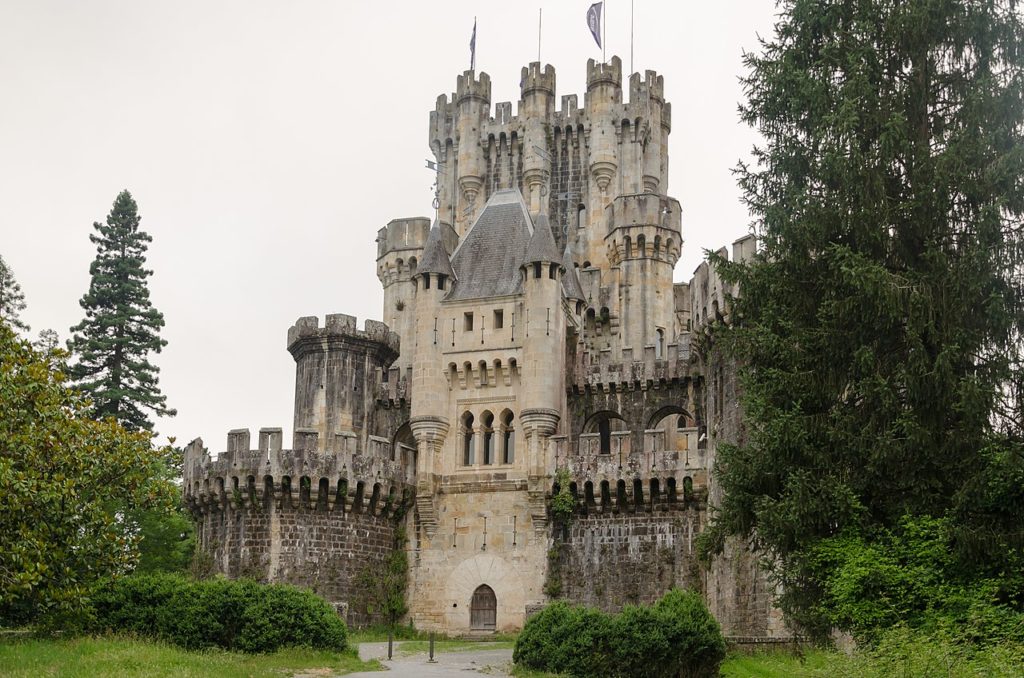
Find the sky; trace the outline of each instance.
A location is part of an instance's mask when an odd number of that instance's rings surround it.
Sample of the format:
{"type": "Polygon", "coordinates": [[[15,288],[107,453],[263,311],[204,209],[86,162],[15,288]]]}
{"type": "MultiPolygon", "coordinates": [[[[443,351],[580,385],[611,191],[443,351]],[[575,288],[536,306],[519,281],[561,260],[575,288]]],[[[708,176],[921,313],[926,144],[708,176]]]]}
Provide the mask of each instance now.
{"type": "MultiPolygon", "coordinates": [[[[477,69],[492,76],[492,103],[518,100],[520,68],[538,57],[538,9],[542,9],[540,57],[557,69],[557,95],[585,93],[585,60],[602,57],[585,24],[589,0],[549,2],[350,2],[338,0],[121,0],[0,0],[0,252],[20,283],[28,306],[22,317],[33,332],[52,327],[64,339],[84,315],[78,301],[88,289],[92,222],[104,220],[118,192],[128,188],[138,202],[143,228],[153,237],[148,256],[152,304],[165,315],[167,347],[152,359],[160,367],[160,386],[178,415],[155,422],[161,443],[172,435],[180,445],[200,436],[213,453],[223,449],[228,429],[281,426],[290,441],[295,366],[285,347],[287,329],[298,317],[343,312],[364,319],[381,317],[382,293],[375,271],[375,232],[393,218],[431,215],[432,173],[426,169],[428,116],[439,94],[453,92],[457,75],[469,67],[469,37],[477,17],[477,69]]],[[[777,8],[771,0],[672,1],[633,0],[633,71],[655,70],[663,76],[673,115],[668,193],[681,201],[684,245],[674,280],[687,281],[707,250],[727,245],[750,231],[750,220],[731,171],[759,139],[738,119],[744,51],[758,51],[758,36],[771,37],[777,8]]],[[[630,66],[630,2],[608,0],[606,51],[630,66]]]]}

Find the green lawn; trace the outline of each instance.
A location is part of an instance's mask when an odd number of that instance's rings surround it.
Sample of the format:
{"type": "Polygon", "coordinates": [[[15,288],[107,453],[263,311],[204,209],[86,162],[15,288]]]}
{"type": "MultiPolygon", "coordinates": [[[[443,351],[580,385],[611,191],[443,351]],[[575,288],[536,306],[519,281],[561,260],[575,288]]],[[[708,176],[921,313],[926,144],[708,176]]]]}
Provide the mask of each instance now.
{"type": "Polygon", "coordinates": [[[796,678],[818,675],[818,670],[827,667],[835,658],[835,654],[819,651],[808,651],[803,658],[783,653],[770,653],[750,655],[731,654],[722,665],[721,674],[723,678],[796,678]]]}
{"type": "Polygon", "coordinates": [[[299,673],[327,676],[382,668],[377,661],[362,662],[350,651],[338,653],[300,649],[289,649],[266,655],[250,655],[221,651],[189,652],[165,644],[123,637],[102,637],[63,640],[29,639],[0,641],[0,674],[6,678],[34,678],[38,676],[76,678],[110,677],[124,678],[170,676],[181,678],[216,676],[220,678],[281,678],[299,673]]]}

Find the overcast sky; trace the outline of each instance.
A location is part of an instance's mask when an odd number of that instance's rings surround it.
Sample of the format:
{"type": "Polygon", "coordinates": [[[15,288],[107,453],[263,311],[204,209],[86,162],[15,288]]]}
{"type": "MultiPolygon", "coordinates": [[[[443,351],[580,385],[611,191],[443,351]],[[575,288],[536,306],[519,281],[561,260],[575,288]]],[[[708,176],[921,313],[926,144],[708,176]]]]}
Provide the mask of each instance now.
{"type": "MultiPolygon", "coordinates": [[[[212,451],[221,451],[229,428],[281,426],[290,441],[295,364],[285,349],[286,330],[299,316],[340,312],[380,319],[382,294],[375,272],[375,233],[392,218],[431,214],[431,174],[426,168],[428,115],[438,94],[454,91],[456,76],[469,66],[468,44],[474,16],[478,19],[477,70],[491,74],[493,102],[518,100],[520,67],[537,59],[538,8],[543,6],[541,59],[557,68],[557,95],[585,92],[585,62],[601,56],[585,25],[588,0],[537,3],[284,1],[0,0],[0,251],[23,287],[32,334],[53,327],[64,340],[83,314],[78,302],[88,287],[92,223],[105,218],[117,193],[127,187],[138,201],[143,228],[153,236],[148,259],[152,300],[165,317],[167,348],[156,357],[163,391],[179,416],[158,422],[157,430],[183,444],[200,435],[212,451]]],[[[750,229],[731,170],[757,140],[738,120],[742,52],[758,49],[757,35],[771,36],[776,6],[769,0],[635,2],[634,71],[652,69],[665,76],[666,97],[673,105],[668,192],[682,202],[684,248],[674,279],[687,281],[707,249],[731,243],[750,229]]],[[[630,2],[610,0],[607,10],[607,55],[618,54],[630,69],[630,2]]]]}

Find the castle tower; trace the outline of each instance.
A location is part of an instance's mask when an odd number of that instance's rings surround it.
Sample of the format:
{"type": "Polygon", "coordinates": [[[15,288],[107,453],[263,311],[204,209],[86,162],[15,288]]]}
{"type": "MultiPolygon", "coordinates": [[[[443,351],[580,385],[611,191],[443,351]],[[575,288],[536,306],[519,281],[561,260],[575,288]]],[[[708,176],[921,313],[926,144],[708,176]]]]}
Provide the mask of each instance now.
{"type": "Polygon", "coordinates": [[[320,328],[317,316],[299,318],[288,332],[287,348],[296,361],[294,428],[296,440],[309,431],[318,434],[319,450],[332,449],[337,436],[354,436],[363,443],[370,433],[377,395],[377,386],[382,380],[383,374],[398,355],[400,338],[381,322],[366,320],[364,331],[356,329],[356,317],[343,314],[333,314],[326,317],[325,327],[320,328]]]}
{"type": "Polygon", "coordinates": [[[466,71],[457,79],[457,89],[453,98],[455,105],[455,127],[458,152],[457,161],[457,178],[459,193],[456,200],[455,227],[460,236],[465,232],[477,212],[478,198],[483,188],[485,163],[483,150],[479,144],[481,129],[489,114],[491,89],[490,78],[486,73],[481,73],[478,80],[474,71],[466,71]]]}
{"type": "Polygon", "coordinates": [[[610,261],[619,268],[619,306],[621,310],[622,347],[632,349],[633,359],[642,359],[649,349],[655,359],[664,359],[668,343],[674,342],[677,333],[672,273],[680,254],[681,243],[680,206],[675,199],[649,194],[618,196],[607,209],[610,229],[606,239],[610,261]]]}
{"type": "Polygon", "coordinates": [[[548,183],[550,168],[550,155],[548,151],[546,124],[554,111],[555,81],[555,69],[549,64],[542,72],[540,62],[534,62],[521,70],[521,99],[519,103],[519,118],[525,122],[523,176],[528,207],[533,214],[546,213],[548,209],[547,201],[542,198],[548,189],[548,183]]]}

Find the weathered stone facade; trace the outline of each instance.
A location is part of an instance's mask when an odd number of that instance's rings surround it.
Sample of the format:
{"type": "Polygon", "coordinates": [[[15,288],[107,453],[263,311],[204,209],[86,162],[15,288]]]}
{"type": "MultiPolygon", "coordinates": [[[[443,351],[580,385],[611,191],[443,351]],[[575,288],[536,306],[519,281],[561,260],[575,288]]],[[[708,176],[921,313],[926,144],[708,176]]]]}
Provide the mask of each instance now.
{"type": "MultiPolygon", "coordinates": [[[[198,439],[186,449],[185,495],[198,523],[201,546],[223,573],[307,585],[348,610],[351,621],[365,622],[351,606],[355,574],[385,563],[400,527],[409,538],[409,619],[420,628],[454,633],[519,629],[528,613],[556,596],[610,610],[655,599],[674,585],[702,590],[728,635],[785,635],[755,555],[736,543],[707,571],[696,562],[695,540],[708,519],[708,503],[718,500],[710,475],[717,443],[742,438],[734,369],[710,351],[704,332],[710,322],[728,322],[728,291],[705,263],[688,283],[672,283],[682,244],[681,205],[659,191],[668,185],[667,139],[672,121],[661,78],[653,72],[629,77],[629,101],[623,101],[621,61],[615,56],[609,64],[588,63],[584,106],[571,94],[555,109],[555,69],[535,63],[523,69],[517,116],[509,103],[490,104],[490,77],[470,71],[458,77],[455,94],[440,97],[430,117],[429,142],[439,166],[437,218],[395,219],[378,231],[378,276],[384,288],[383,323],[368,321],[362,331],[348,315],[300,319],[288,333],[288,348],[297,362],[293,451],[281,450],[280,430],[261,430],[259,448],[250,452],[247,431],[229,433],[228,451],[213,460],[198,439]],[[549,504],[560,469],[577,504],[570,523],[551,520],[549,504]]],[[[755,243],[746,237],[733,245],[733,258],[750,257],[755,243]]]]}

